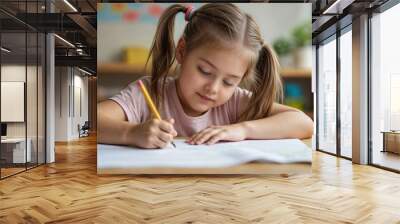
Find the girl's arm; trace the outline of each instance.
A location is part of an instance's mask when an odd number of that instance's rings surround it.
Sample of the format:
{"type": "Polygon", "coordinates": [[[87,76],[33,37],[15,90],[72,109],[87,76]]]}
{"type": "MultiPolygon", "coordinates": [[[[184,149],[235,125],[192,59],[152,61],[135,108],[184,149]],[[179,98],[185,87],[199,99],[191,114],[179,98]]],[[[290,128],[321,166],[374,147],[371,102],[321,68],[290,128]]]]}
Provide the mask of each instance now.
{"type": "Polygon", "coordinates": [[[107,101],[100,102],[97,107],[98,109],[98,127],[97,140],[99,143],[114,144],[129,145],[136,141],[133,139],[127,137],[131,130],[131,129],[135,129],[136,125],[128,122],[125,114],[122,108],[115,102],[111,100],[105,100],[107,101]]]}
{"type": "Polygon", "coordinates": [[[187,142],[191,144],[213,144],[221,140],[230,141],[240,141],[246,139],[272,139],[295,138],[303,139],[311,137],[313,133],[313,121],[305,114],[299,110],[291,107],[276,103],[274,103],[271,111],[271,115],[265,118],[237,123],[236,124],[221,126],[211,126],[190,137],[187,142]]]}
{"type": "Polygon", "coordinates": [[[313,133],[313,122],[306,114],[301,111],[294,108],[277,103],[274,103],[271,111],[271,115],[265,118],[257,120],[247,121],[237,124],[241,125],[244,130],[245,135],[247,139],[270,139],[293,138],[297,138],[302,139],[311,137],[313,133]]]}
{"type": "Polygon", "coordinates": [[[140,124],[135,124],[127,121],[127,118],[121,106],[112,100],[107,100],[98,104],[98,131],[97,138],[99,143],[129,145],[137,146],[143,148],[163,148],[167,146],[177,134],[173,126],[173,118],[168,121],[152,119],[140,124]]]}

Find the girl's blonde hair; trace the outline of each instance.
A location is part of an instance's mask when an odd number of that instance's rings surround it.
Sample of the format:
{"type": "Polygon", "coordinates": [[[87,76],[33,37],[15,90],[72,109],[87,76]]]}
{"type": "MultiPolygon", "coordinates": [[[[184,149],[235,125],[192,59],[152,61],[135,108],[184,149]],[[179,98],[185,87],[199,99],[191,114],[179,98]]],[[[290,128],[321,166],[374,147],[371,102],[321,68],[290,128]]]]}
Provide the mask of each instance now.
{"type": "MultiPolygon", "coordinates": [[[[185,42],[185,54],[198,47],[206,45],[221,46],[226,46],[233,42],[240,42],[245,47],[253,52],[250,64],[246,72],[242,81],[247,81],[249,89],[252,93],[251,98],[237,121],[242,121],[259,119],[269,115],[273,104],[275,100],[282,101],[282,86],[279,74],[279,64],[276,56],[272,49],[263,41],[258,25],[251,16],[243,12],[233,4],[225,3],[210,3],[203,6],[191,13],[190,18],[184,30],[183,35],[185,42]]],[[[180,12],[186,13],[187,7],[179,4],[174,4],[165,10],[160,19],[158,25],[148,60],[152,59],[151,80],[151,93],[158,107],[163,101],[163,96],[167,76],[173,66],[175,59],[174,26],[175,16],[180,12]]]]}

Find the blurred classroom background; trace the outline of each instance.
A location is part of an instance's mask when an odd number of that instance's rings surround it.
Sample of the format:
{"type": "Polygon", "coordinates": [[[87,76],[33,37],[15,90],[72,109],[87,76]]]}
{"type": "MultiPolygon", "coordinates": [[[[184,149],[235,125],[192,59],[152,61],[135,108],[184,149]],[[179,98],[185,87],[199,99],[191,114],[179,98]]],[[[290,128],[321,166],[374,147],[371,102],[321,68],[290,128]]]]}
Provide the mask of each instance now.
{"type": "MultiPolygon", "coordinates": [[[[147,57],[156,29],[158,19],[162,13],[172,3],[99,3],[97,19],[98,47],[97,55],[98,71],[98,102],[114,95],[131,82],[144,75],[150,74],[144,68],[147,57]]],[[[278,55],[281,66],[281,74],[284,85],[285,98],[284,103],[302,110],[313,119],[313,100],[311,74],[312,61],[311,34],[311,4],[293,4],[237,3],[236,5],[254,17],[261,29],[264,40],[273,47],[278,55]]],[[[175,23],[175,41],[179,38],[186,24],[182,13],[177,15],[175,23]]],[[[202,3],[189,3],[196,9],[201,7],[202,3]]]]}

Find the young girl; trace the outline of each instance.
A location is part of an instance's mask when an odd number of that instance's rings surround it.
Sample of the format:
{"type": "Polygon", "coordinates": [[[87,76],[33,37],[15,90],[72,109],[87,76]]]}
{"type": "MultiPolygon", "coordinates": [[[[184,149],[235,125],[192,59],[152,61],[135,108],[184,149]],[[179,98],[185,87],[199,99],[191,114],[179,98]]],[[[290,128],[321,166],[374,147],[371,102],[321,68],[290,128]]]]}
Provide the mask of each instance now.
{"type": "Polygon", "coordinates": [[[187,137],[188,144],[213,144],[219,141],[238,141],[250,139],[309,138],[313,132],[313,121],[299,110],[274,102],[281,98],[281,84],[278,71],[278,62],[274,53],[261,37],[259,28],[252,17],[232,4],[223,3],[205,4],[197,10],[177,4],[169,7],[160,18],[150,54],[152,62],[151,77],[145,77],[141,79],[150,91],[152,97],[164,120],[154,119],[136,82],[131,84],[114,97],[99,104],[99,128],[98,139],[100,143],[131,145],[143,148],[163,148],[177,136],[187,137]],[[184,13],[187,24],[176,48],[173,37],[175,16],[179,13],[184,13]],[[169,76],[176,59],[179,69],[176,77],[169,76]],[[238,86],[242,83],[248,84],[248,91],[238,86]]]}

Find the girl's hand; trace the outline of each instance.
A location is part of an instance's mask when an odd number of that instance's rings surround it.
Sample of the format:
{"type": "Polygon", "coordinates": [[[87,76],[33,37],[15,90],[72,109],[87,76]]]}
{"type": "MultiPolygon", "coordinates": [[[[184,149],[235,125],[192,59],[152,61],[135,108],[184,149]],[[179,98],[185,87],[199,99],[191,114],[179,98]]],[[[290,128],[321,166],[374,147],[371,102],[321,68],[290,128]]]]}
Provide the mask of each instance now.
{"type": "Polygon", "coordinates": [[[132,130],[132,135],[130,136],[135,136],[135,145],[142,148],[165,148],[173,139],[173,137],[177,136],[177,133],[173,126],[174,120],[170,118],[168,121],[164,120],[155,119],[151,119],[141,124],[136,128],[132,130]]]}
{"type": "Polygon", "coordinates": [[[189,138],[186,142],[190,144],[213,144],[219,141],[240,141],[246,139],[246,134],[244,126],[240,123],[237,124],[221,126],[211,126],[195,134],[189,138]]]}

